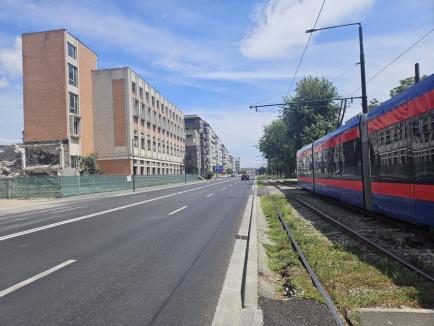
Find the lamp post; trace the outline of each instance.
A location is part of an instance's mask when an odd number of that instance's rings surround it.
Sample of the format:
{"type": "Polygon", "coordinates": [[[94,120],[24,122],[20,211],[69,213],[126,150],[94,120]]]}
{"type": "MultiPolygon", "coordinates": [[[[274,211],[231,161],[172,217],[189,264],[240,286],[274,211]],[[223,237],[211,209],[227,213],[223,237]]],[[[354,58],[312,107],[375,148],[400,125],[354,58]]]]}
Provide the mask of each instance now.
{"type": "Polygon", "coordinates": [[[134,139],[132,139],[132,144],[131,142],[132,148],[132,153],[131,151],[132,161],[132,180],[133,188],[133,192],[135,192],[135,177],[134,160],[135,160],[134,153],[134,139]]]}
{"type": "Polygon", "coordinates": [[[312,33],[317,31],[336,28],[350,26],[358,25],[359,35],[360,58],[360,68],[361,78],[362,100],[362,112],[367,114],[368,110],[368,105],[366,85],[365,64],[364,54],[363,39],[362,26],[360,22],[355,23],[346,24],[331,26],[306,30],[306,33],[312,33]]]}

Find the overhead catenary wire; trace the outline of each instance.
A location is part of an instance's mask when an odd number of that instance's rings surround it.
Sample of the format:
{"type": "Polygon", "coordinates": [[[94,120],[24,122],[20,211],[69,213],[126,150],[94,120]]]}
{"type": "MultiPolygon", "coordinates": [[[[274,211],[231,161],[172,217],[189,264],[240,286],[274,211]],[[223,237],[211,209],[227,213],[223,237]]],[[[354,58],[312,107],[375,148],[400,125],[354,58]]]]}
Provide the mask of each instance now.
{"type": "MultiPolygon", "coordinates": [[[[367,84],[368,83],[373,80],[379,75],[392,65],[394,63],[418,44],[427,37],[434,31],[434,28],[433,28],[423,35],[407,48],[396,57],[388,63],[367,80],[367,84]]],[[[361,87],[359,87],[353,91],[350,95],[352,95],[358,91],[359,91],[361,87]]]]}
{"type": "MultiPolygon", "coordinates": [[[[291,90],[292,86],[300,67],[307,50],[309,44],[312,37],[312,33],[309,33],[309,37],[308,38],[301,57],[298,63],[297,67],[291,80],[290,85],[286,94],[288,95],[291,90]]],[[[312,29],[315,29],[318,21],[321,14],[326,0],[323,0],[322,4],[315,21],[314,25],[312,29]]]]}
{"type": "MultiPolygon", "coordinates": [[[[298,72],[306,52],[312,36],[312,34],[310,33],[306,44],[301,57],[299,61],[295,72],[291,80],[290,85],[287,92],[286,91],[286,95],[288,95],[290,91],[296,76],[298,72]]],[[[323,2],[316,18],[313,28],[315,28],[323,9],[326,0],[323,0],[323,2]]],[[[274,98],[278,96],[278,94],[275,94],[275,95],[268,97],[257,102],[256,104],[259,104],[264,102],[270,99],[274,98]]]]}

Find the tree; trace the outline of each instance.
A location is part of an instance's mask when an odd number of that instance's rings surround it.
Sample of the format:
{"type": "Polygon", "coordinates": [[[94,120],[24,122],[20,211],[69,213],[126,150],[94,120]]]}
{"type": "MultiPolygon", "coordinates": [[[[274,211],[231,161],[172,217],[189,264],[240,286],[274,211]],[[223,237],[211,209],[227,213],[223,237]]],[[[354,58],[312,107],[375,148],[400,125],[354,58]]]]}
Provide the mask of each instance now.
{"type": "Polygon", "coordinates": [[[340,110],[339,106],[336,105],[330,100],[339,96],[337,89],[331,81],[321,78],[310,76],[298,81],[294,96],[290,98],[285,98],[286,105],[283,111],[282,117],[286,130],[285,140],[286,146],[286,171],[290,176],[296,171],[296,151],[305,145],[310,143],[326,134],[328,132],[338,127],[338,121],[340,110]]]}
{"type": "Polygon", "coordinates": [[[266,169],[265,167],[261,167],[258,169],[257,170],[258,175],[264,175],[266,173],[266,169]]]}
{"type": "MultiPolygon", "coordinates": [[[[414,77],[409,77],[399,81],[399,85],[390,90],[390,96],[392,97],[399,94],[411,86],[415,83],[414,77]]],[[[427,75],[424,75],[420,78],[423,79],[427,77],[427,75]]]]}
{"type": "Polygon", "coordinates": [[[226,174],[233,174],[233,170],[231,168],[227,168],[226,170],[226,174]]]}
{"type": "Polygon", "coordinates": [[[372,110],[373,109],[382,103],[378,100],[379,99],[374,98],[371,100],[370,101],[368,105],[368,111],[372,110]]]}
{"type": "Polygon", "coordinates": [[[272,169],[273,173],[281,174],[284,169],[285,161],[285,137],[286,131],[283,119],[278,118],[270,123],[270,124],[264,127],[263,136],[259,140],[259,149],[267,160],[270,169],[272,169]]]}
{"type": "Polygon", "coordinates": [[[90,175],[99,174],[100,172],[99,165],[98,167],[97,160],[97,154],[89,154],[91,155],[81,157],[80,162],[80,174],[86,174],[90,175]]]}

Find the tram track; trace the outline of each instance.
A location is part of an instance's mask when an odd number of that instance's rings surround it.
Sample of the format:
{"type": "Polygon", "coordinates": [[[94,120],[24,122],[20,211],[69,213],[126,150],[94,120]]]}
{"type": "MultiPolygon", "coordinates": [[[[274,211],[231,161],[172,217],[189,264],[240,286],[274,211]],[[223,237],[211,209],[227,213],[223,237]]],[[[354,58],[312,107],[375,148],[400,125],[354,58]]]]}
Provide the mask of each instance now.
{"type": "MultiPolygon", "coordinates": [[[[272,201],[271,202],[272,206],[280,222],[282,227],[285,231],[294,249],[297,253],[302,263],[319,292],[325,303],[330,313],[338,326],[342,326],[347,324],[343,320],[337,308],[330,295],[322,284],[320,280],[311,266],[308,261],[296,239],[292,231],[287,224],[283,218],[281,213],[272,201]]],[[[266,190],[266,196],[270,197],[268,190],[266,190]]]]}
{"type": "MultiPolygon", "coordinates": [[[[341,222],[325,213],[316,207],[315,207],[299,197],[299,196],[287,194],[291,199],[293,199],[314,213],[322,219],[335,226],[352,238],[355,239],[379,253],[388,257],[393,260],[398,262],[402,265],[416,273],[422,277],[434,283],[434,276],[433,274],[423,270],[412,264],[407,260],[400,257],[396,254],[371,240],[366,237],[359,232],[353,229],[341,222]]],[[[269,182],[269,184],[275,187],[281,191],[281,187],[275,182],[269,182]]]]}

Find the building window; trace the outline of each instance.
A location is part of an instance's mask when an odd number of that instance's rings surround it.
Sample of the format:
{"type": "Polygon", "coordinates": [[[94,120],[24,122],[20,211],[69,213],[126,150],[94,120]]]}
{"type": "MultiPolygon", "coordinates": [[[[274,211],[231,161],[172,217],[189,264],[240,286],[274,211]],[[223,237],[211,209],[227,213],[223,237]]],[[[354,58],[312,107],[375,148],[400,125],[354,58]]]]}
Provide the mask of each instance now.
{"type": "Polygon", "coordinates": [[[135,130],[134,131],[133,146],[136,147],[140,146],[139,145],[139,141],[138,132],[139,131],[135,130]]]}
{"type": "Polygon", "coordinates": [[[143,133],[141,133],[141,148],[144,149],[145,149],[145,137],[143,133]]]}
{"type": "Polygon", "coordinates": [[[143,88],[141,87],[139,87],[139,94],[140,98],[143,98],[143,88]]]}
{"type": "Polygon", "coordinates": [[[78,95],[71,92],[69,92],[69,109],[70,113],[77,114],[79,114],[79,102],[78,95]]]}
{"type": "Polygon", "coordinates": [[[135,99],[134,106],[134,113],[133,111],[134,116],[138,117],[139,115],[139,102],[136,100],[135,99]]]}
{"type": "Polygon", "coordinates": [[[68,42],[67,44],[68,50],[68,55],[72,58],[76,59],[76,47],[72,45],[72,44],[68,42]]]}
{"type": "Polygon", "coordinates": [[[135,82],[133,82],[131,83],[132,87],[132,91],[135,95],[137,91],[137,88],[135,87],[137,87],[135,82]]]}
{"type": "Polygon", "coordinates": [[[76,155],[71,155],[70,158],[70,167],[73,168],[79,168],[80,158],[80,156],[76,155]]]}
{"type": "Polygon", "coordinates": [[[68,64],[68,74],[69,84],[73,86],[77,86],[78,82],[78,68],[71,64],[68,64]]]}
{"type": "Polygon", "coordinates": [[[70,118],[70,132],[71,136],[79,136],[80,134],[80,118],[76,116],[71,115],[70,118]]]}
{"type": "Polygon", "coordinates": [[[146,92],[146,101],[149,102],[149,92],[146,92]]]}
{"type": "Polygon", "coordinates": [[[153,95],[151,98],[151,103],[152,107],[155,107],[155,98],[153,95]]]}

